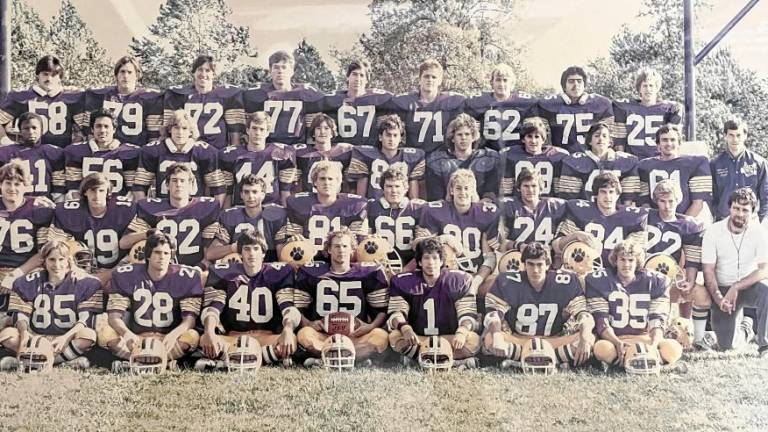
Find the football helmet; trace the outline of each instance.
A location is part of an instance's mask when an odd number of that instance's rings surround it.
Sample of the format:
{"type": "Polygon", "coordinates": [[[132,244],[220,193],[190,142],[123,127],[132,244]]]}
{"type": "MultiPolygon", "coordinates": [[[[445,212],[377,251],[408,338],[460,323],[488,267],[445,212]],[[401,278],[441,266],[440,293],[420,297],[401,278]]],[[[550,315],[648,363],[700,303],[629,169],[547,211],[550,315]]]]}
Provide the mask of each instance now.
{"type": "Polygon", "coordinates": [[[282,248],[280,253],[279,260],[290,265],[295,269],[312,262],[314,257],[317,253],[317,250],[314,244],[310,241],[302,236],[292,236],[289,240],[282,248]]]}
{"type": "Polygon", "coordinates": [[[89,249],[87,245],[81,242],[72,239],[66,242],[73,261],[79,268],[90,274],[96,271],[96,262],[94,253],[89,249]]]}
{"type": "Polygon", "coordinates": [[[563,250],[563,267],[576,273],[581,276],[594,272],[603,268],[600,252],[588,244],[579,240],[568,243],[563,250]]]}
{"type": "Polygon", "coordinates": [[[356,251],[357,262],[372,262],[380,264],[386,268],[387,272],[393,275],[401,273],[403,269],[403,263],[401,257],[388,241],[380,235],[369,235],[359,242],[356,251]]]}
{"type": "Polygon", "coordinates": [[[168,361],[166,349],[162,342],[152,337],[146,337],[142,339],[138,346],[133,349],[129,358],[129,370],[135,374],[141,374],[162,373],[166,370],[168,361]]]}
{"type": "Polygon", "coordinates": [[[550,375],[557,372],[557,359],[554,348],[549,341],[541,338],[534,337],[527,340],[522,347],[521,360],[521,368],[525,374],[532,374],[541,373],[546,375],[550,375]]]}
{"type": "Polygon", "coordinates": [[[679,287],[685,283],[686,279],[684,273],[674,258],[666,254],[658,253],[647,258],[644,264],[644,268],[658,272],[668,277],[671,282],[675,284],[675,287],[679,287]]]}
{"type": "Polygon", "coordinates": [[[450,370],[453,366],[453,348],[447,339],[439,336],[429,336],[421,342],[418,357],[418,363],[423,369],[431,371],[442,370],[450,370]]]}
{"type": "Polygon", "coordinates": [[[325,369],[332,369],[341,370],[354,368],[356,354],[356,350],[353,341],[347,336],[340,334],[333,334],[325,340],[324,344],[321,351],[321,360],[325,369]]]}
{"type": "Polygon", "coordinates": [[[501,258],[499,259],[497,267],[499,273],[514,271],[520,272],[524,270],[524,265],[522,261],[522,253],[518,251],[514,250],[510,250],[503,254],[501,258]]]}
{"type": "Polygon", "coordinates": [[[134,264],[140,264],[145,263],[145,256],[146,240],[141,240],[134,244],[131,248],[128,255],[128,259],[129,263],[134,264]]]}
{"type": "Polygon", "coordinates": [[[256,338],[246,335],[239,335],[234,344],[229,346],[225,359],[226,368],[230,372],[252,372],[258,370],[262,364],[262,347],[256,338]]]}
{"type": "Polygon", "coordinates": [[[350,313],[338,311],[336,312],[332,312],[325,316],[323,320],[323,328],[324,332],[330,335],[338,334],[348,336],[352,334],[355,330],[355,319],[350,313]]]}
{"type": "Polygon", "coordinates": [[[42,336],[36,335],[28,338],[27,342],[21,348],[18,353],[19,368],[22,372],[31,373],[35,372],[46,373],[53,369],[55,356],[53,346],[49,340],[42,336]]]}
{"type": "Polygon", "coordinates": [[[216,264],[225,264],[238,263],[242,263],[242,258],[240,254],[235,252],[233,252],[221,258],[216,261],[216,264]]]}
{"type": "Polygon", "coordinates": [[[626,349],[624,356],[624,368],[628,374],[637,375],[646,375],[659,374],[661,370],[661,360],[659,352],[656,347],[640,342],[636,342],[629,345],[626,349]]]}
{"type": "Polygon", "coordinates": [[[473,271],[472,260],[465,256],[463,250],[463,245],[451,235],[441,235],[437,237],[443,245],[444,257],[444,266],[450,269],[468,271],[473,271]]]}
{"type": "Polygon", "coordinates": [[[677,317],[670,322],[665,332],[664,337],[669,339],[673,339],[680,343],[683,349],[690,349],[692,346],[694,334],[690,320],[681,317],[677,317]]]}

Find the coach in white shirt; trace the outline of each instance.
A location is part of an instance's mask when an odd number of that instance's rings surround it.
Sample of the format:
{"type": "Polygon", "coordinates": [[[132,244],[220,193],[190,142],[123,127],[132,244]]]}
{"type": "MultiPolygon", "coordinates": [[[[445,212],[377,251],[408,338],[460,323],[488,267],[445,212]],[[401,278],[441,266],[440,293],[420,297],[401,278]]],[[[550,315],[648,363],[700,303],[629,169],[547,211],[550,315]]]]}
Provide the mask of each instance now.
{"type": "Polygon", "coordinates": [[[734,191],[729,198],[729,217],[711,225],[705,232],[703,240],[702,257],[705,285],[713,300],[711,311],[711,323],[721,349],[730,349],[735,348],[749,341],[753,333],[748,321],[744,323],[743,307],[756,307],[757,332],[756,338],[761,358],[768,356],[768,231],[752,217],[758,202],[755,194],[750,188],[741,188],[734,191]]]}

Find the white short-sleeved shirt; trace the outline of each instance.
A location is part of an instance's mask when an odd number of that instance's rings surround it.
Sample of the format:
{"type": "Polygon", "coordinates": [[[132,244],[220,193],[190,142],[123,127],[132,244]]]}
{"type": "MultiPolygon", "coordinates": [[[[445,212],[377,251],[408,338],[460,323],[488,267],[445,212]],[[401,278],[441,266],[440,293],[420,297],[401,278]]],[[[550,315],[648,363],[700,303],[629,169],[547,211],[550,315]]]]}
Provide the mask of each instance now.
{"type": "Polygon", "coordinates": [[[746,230],[740,234],[734,234],[729,231],[728,226],[730,216],[711,225],[705,230],[702,247],[702,264],[715,264],[716,278],[719,286],[729,286],[742,279],[757,269],[758,263],[768,263],[768,230],[763,226],[750,220],[746,230]]]}

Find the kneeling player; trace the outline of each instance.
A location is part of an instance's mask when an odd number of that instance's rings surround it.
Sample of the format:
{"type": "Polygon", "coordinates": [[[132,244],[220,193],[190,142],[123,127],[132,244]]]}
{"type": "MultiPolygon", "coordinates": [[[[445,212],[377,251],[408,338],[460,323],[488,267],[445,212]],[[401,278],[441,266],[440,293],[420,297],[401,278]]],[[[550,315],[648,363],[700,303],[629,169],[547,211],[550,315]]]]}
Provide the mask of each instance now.
{"type": "Polygon", "coordinates": [[[108,349],[116,356],[129,362],[115,361],[112,370],[117,372],[127,368],[137,371],[148,369],[162,372],[166,368],[168,361],[176,360],[198,346],[199,336],[194,327],[200,312],[203,293],[200,272],[196,268],[170,263],[177,246],[172,237],[159,230],[151,230],[147,235],[145,264],[129,264],[117,267],[113,273],[107,309],[109,325],[99,331],[99,344],[108,349]]]}
{"type": "Polygon", "coordinates": [[[296,348],[296,337],[293,330],[301,323],[301,313],[294,307],[293,298],[294,275],[291,267],[283,263],[263,264],[267,247],[266,240],[261,233],[251,228],[240,233],[237,242],[237,251],[242,257],[243,262],[221,263],[213,266],[209,275],[204,296],[202,319],[205,330],[199,343],[207,359],[197,360],[196,369],[201,370],[210,367],[236,369],[257,368],[261,363],[270,364],[290,358],[296,348]],[[251,362],[239,362],[238,346],[250,345],[261,351],[254,351],[251,362]],[[217,334],[215,329],[223,327],[224,335],[217,334]],[[242,337],[247,337],[249,342],[243,343],[242,337]]]}
{"type": "MultiPolygon", "coordinates": [[[[78,368],[87,368],[90,364],[83,354],[92,348],[96,341],[96,333],[93,328],[95,315],[102,311],[102,293],[100,280],[80,272],[76,277],[71,273],[75,267],[69,246],[63,242],[52,240],[42,247],[41,254],[44,264],[44,269],[37,270],[19,278],[14,282],[8,311],[13,314],[14,327],[9,327],[0,332],[0,343],[6,348],[16,353],[26,370],[48,369],[56,363],[78,368]]],[[[3,359],[2,370],[12,369],[18,363],[12,358],[3,359]]]]}
{"type": "Polygon", "coordinates": [[[644,259],[644,251],[640,245],[632,241],[623,241],[611,253],[608,260],[613,268],[592,272],[585,278],[588,306],[595,319],[597,333],[601,340],[596,343],[594,349],[596,358],[606,364],[621,364],[629,373],[646,373],[659,371],[660,363],[674,364],[681,356],[682,348],[676,340],[663,338],[663,334],[669,311],[669,279],[660,273],[650,271],[641,267],[644,259]],[[644,360],[639,364],[626,357],[628,351],[635,355],[640,352],[644,360]]]}
{"type": "Polygon", "coordinates": [[[550,271],[551,261],[549,249],[539,243],[530,243],[521,254],[526,272],[509,272],[500,274],[486,298],[486,308],[484,346],[493,355],[510,360],[502,362],[503,367],[518,365],[526,372],[541,371],[548,373],[554,372],[558,365],[580,366],[590,357],[594,339],[592,332],[595,323],[587,309],[586,301],[576,275],[568,271],[550,271]],[[508,325],[509,331],[503,331],[503,324],[508,325]],[[547,351],[549,355],[541,356],[539,352],[547,351]]]}

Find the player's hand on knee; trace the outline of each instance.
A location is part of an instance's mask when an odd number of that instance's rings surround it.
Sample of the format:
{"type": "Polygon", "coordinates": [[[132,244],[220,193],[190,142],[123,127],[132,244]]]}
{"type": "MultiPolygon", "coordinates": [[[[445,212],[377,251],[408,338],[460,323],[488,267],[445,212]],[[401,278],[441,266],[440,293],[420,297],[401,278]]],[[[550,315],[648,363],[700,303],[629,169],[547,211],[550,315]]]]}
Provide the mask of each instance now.
{"type": "Polygon", "coordinates": [[[200,345],[202,349],[204,354],[207,358],[214,359],[218,358],[222,350],[223,344],[220,337],[214,333],[213,334],[206,332],[204,332],[200,339],[200,345]]]}

